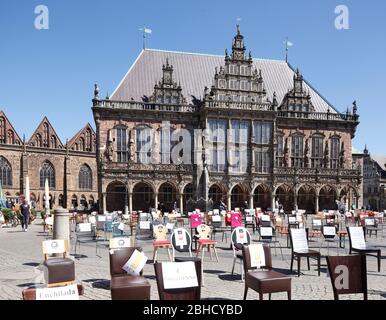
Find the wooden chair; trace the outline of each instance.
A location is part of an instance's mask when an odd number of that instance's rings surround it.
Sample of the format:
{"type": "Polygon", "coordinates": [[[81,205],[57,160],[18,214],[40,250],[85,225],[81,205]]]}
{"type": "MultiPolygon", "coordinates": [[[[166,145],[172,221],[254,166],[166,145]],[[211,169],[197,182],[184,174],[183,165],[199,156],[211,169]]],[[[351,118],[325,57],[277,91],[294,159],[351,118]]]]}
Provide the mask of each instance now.
{"type": "MultiPolygon", "coordinates": [[[[22,291],[22,294],[23,300],[29,301],[30,300],[36,300],[36,292],[38,288],[27,288],[22,291]]],[[[84,294],[84,287],[80,284],[77,285],[79,297],[80,296],[84,294]]]]}
{"type": "Polygon", "coordinates": [[[293,264],[294,260],[297,260],[298,270],[298,276],[300,277],[301,260],[302,256],[307,258],[308,270],[310,270],[310,258],[317,260],[318,276],[320,276],[320,263],[321,257],[320,252],[313,250],[308,249],[308,243],[307,234],[305,229],[297,229],[293,228],[290,229],[291,249],[291,264],[290,269],[292,273],[293,269],[293,264]]]}
{"type": "MultiPolygon", "coordinates": [[[[333,289],[334,297],[335,300],[339,300],[339,295],[344,294],[354,294],[363,293],[365,301],[368,297],[367,286],[367,276],[366,257],[363,253],[359,255],[347,256],[329,256],[326,258],[330,277],[333,289]],[[344,270],[341,266],[345,266],[346,271],[348,271],[347,288],[337,288],[336,283],[337,278],[342,276],[342,269],[344,273],[344,270]]],[[[344,278],[342,284],[344,285],[344,278]]],[[[341,283],[339,280],[338,283],[341,283]]]]}
{"type": "Polygon", "coordinates": [[[208,249],[209,254],[210,252],[211,260],[212,258],[213,260],[211,248],[214,252],[216,257],[216,261],[219,262],[217,252],[215,247],[217,243],[215,240],[211,240],[211,229],[208,225],[203,224],[197,227],[198,237],[198,247],[196,255],[198,258],[198,256],[201,251],[202,255],[201,260],[203,263],[204,259],[204,255],[205,249],[208,249]]]}
{"type": "Polygon", "coordinates": [[[263,295],[268,293],[271,300],[271,293],[282,292],[287,292],[288,300],[291,300],[291,277],[285,275],[281,273],[272,270],[272,261],[271,250],[268,245],[261,245],[264,251],[265,265],[260,267],[268,271],[260,271],[255,267],[252,266],[250,251],[251,246],[259,246],[259,244],[254,244],[252,245],[242,247],[244,269],[245,271],[245,283],[244,300],[246,300],[249,287],[250,288],[259,293],[260,300],[263,300],[263,295]]]}
{"type": "Polygon", "coordinates": [[[381,266],[381,249],[376,248],[372,247],[368,247],[365,242],[365,232],[363,227],[347,227],[347,232],[348,232],[350,248],[349,250],[349,254],[352,254],[352,252],[363,254],[367,256],[377,257],[378,267],[378,272],[380,272],[381,266]]]}
{"type": "Polygon", "coordinates": [[[153,262],[155,263],[157,259],[157,253],[159,249],[166,249],[168,254],[169,260],[172,261],[172,257],[170,253],[170,249],[172,248],[171,242],[167,240],[167,235],[168,231],[165,225],[160,224],[155,226],[154,226],[153,230],[155,239],[153,242],[153,251],[154,249],[153,256],[153,262]]]}
{"type": "Polygon", "coordinates": [[[173,289],[165,289],[164,285],[163,276],[162,263],[155,263],[154,265],[158,291],[160,300],[200,300],[201,294],[202,273],[201,266],[201,261],[194,261],[196,274],[197,275],[198,287],[183,288],[173,289]]]}

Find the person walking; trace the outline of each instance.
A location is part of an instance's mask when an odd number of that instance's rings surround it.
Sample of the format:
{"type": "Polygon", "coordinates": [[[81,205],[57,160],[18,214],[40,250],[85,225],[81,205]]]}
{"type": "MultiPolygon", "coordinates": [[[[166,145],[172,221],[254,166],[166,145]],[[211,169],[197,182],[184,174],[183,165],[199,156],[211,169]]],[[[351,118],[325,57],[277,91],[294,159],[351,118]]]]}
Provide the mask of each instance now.
{"type": "Polygon", "coordinates": [[[23,200],[23,202],[21,206],[20,207],[20,211],[22,218],[22,219],[21,226],[22,224],[22,229],[26,232],[28,231],[29,219],[31,211],[31,209],[27,201],[28,200],[23,200]]]}

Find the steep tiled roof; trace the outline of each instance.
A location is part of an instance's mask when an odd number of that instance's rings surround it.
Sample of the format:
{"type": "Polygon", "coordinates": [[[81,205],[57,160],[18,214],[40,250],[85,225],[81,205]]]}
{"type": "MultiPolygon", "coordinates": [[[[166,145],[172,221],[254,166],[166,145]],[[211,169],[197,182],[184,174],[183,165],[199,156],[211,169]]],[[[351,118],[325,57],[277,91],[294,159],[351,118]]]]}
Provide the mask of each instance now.
{"type": "MultiPolygon", "coordinates": [[[[173,77],[176,82],[181,84],[183,95],[190,101],[192,95],[199,99],[203,96],[205,86],[211,88],[216,67],[224,66],[224,56],[209,55],[148,49],[142,51],[130,69],[116,89],[110,98],[111,100],[124,101],[128,101],[133,99],[139,102],[144,95],[151,96],[154,90],[154,86],[162,77],[162,67],[165,63],[167,58],[174,69],[173,77]]],[[[288,90],[293,88],[293,77],[295,73],[291,66],[284,61],[274,60],[254,59],[253,62],[255,67],[262,70],[262,74],[267,92],[267,97],[272,100],[273,93],[276,91],[278,101],[281,102],[288,90]]],[[[305,90],[309,90],[314,107],[316,112],[327,112],[328,108],[332,113],[337,111],[305,80],[305,90]]]]}

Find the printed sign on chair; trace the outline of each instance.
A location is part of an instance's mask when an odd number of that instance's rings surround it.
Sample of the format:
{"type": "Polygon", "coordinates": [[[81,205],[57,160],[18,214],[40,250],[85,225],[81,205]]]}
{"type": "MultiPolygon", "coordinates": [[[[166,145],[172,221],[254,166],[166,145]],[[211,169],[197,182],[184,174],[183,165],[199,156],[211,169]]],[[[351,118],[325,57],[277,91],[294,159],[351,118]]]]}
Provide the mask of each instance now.
{"type": "Polygon", "coordinates": [[[195,263],[191,261],[187,262],[168,262],[162,263],[162,269],[164,289],[171,289],[190,288],[199,286],[195,267],[195,263]]]}

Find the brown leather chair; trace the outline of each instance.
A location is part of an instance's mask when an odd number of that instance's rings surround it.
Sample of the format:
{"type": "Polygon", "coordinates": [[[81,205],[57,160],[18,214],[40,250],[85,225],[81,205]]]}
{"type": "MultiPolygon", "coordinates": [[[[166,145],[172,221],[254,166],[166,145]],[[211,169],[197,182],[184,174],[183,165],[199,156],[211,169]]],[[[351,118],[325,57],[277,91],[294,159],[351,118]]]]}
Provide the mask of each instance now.
{"type": "Polygon", "coordinates": [[[62,286],[75,283],[75,265],[72,259],[67,257],[69,252],[67,240],[49,240],[47,241],[43,241],[42,246],[44,258],[43,266],[46,268],[44,273],[46,282],[49,287],[62,286]],[[50,246],[58,246],[59,243],[63,243],[63,251],[56,253],[62,255],[62,257],[50,257],[50,246]]]}
{"type": "MultiPolygon", "coordinates": [[[[351,227],[347,227],[347,232],[348,232],[350,248],[349,250],[349,254],[352,254],[352,252],[363,254],[366,256],[370,256],[375,257],[377,258],[378,270],[378,272],[380,272],[381,266],[381,249],[373,247],[366,246],[366,248],[361,249],[353,247],[352,242],[350,231],[351,227]]],[[[363,241],[365,241],[365,228],[363,227],[362,226],[363,230],[363,241]]],[[[359,228],[361,227],[356,227],[359,228]]]]}
{"type": "Polygon", "coordinates": [[[111,296],[112,300],[150,300],[150,283],[142,275],[138,276],[133,276],[126,273],[122,268],[130,258],[136,248],[123,248],[116,250],[110,250],[110,266],[111,282],[110,286],[111,292],[111,296]]]}
{"type": "Polygon", "coordinates": [[[288,299],[291,300],[291,277],[287,276],[283,274],[272,270],[272,263],[271,250],[269,245],[263,245],[265,258],[265,264],[264,268],[268,271],[257,270],[251,266],[251,261],[249,247],[244,245],[242,249],[243,255],[243,259],[245,274],[245,283],[244,300],[246,300],[249,287],[250,288],[259,293],[260,300],[263,300],[263,295],[267,293],[269,294],[269,299],[271,299],[271,294],[279,292],[287,292],[288,299]]]}
{"type": "Polygon", "coordinates": [[[155,272],[157,283],[158,291],[160,300],[200,300],[201,294],[202,274],[201,267],[201,261],[191,261],[195,263],[195,267],[197,276],[198,283],[198,287],[187,288],[173,289],[166,289],[164,288],[162,268],[162,263],[158,263],[158,262],[154,264],[155,272]]]}
{"type": "Polygon", "coordinates": [[[363,253],[359,255],[345,256],[329,256],[326,258],[329,272],[334,294],[334,299],[339,301],[339,295],[344,294],[353,294],[364,293],[364,300],[367,300],[368,296],[367,287],[367,276],[366,257],[363,253]],[[336,267],[346,266],[348,271],[347,288],[336,288],[336,280],[338,276],[342,276],[342,268],[337,272],[336,267]]]}

